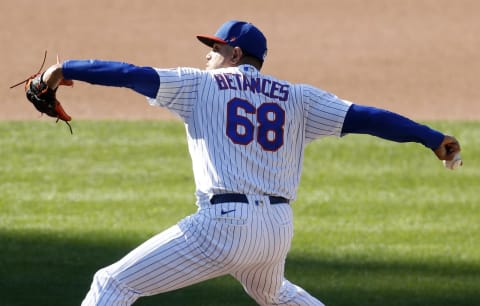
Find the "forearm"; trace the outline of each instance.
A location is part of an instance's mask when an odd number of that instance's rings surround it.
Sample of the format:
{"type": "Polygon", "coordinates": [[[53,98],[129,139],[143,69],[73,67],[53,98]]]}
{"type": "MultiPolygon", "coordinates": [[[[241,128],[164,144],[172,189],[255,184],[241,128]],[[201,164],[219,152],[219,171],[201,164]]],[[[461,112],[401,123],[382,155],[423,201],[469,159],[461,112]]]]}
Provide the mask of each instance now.
{"type": "Polygon", "coordinates": [[[107,86],[124,87],[129,88],[141,94],[152,98],[156,97],[160,82],[157,72],[152,67],[140,67],[125,63],[119,62],[91,60],[73,60],[69,61],[65,61],[62,65],[58,64],[50,67],[44,74],[43,78],[49,87],[53,88],[57,88],[62,79],[71,80],[77,80],[87,82],[93,84],[107,86]]]}
{"type": "Polygon", "coordinates": [[[346,116],[343,128],[342,133],[349,133],[368,134],[392,141],[401,142],[418,142],[433,150],[439,147],[445,136],[441,133],[430,128],[424,125],[419,124],[409,119],[397,114],[384,110],[376,108],[358,105],[353,104],[346,116]]]}

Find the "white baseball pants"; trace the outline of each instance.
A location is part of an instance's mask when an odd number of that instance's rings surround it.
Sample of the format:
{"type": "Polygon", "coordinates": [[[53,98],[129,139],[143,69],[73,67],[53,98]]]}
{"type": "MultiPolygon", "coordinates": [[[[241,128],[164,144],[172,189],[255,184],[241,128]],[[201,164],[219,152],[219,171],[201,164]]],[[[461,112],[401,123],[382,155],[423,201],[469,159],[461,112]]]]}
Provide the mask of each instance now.
{"type": "Polygon", "coordinates": [[[269,205],[268,197],[258,197],[250,199],[250,203],[225,203],[214,205],[206,203],[193,215],[185,218],[176,225],[153,237],[132,251],[119,261],[98,271],[95,275],[90,289],[81,306],[106,305],[124,306],[133,304],[139,297],[153,295],[181,288],[223,275],[231,275],[241,282],[245,290],[259,305],[313,306],[324,305],[301,288],[284,279],[284,266],[287,253],[290,247],[293,234],[292,211],[290,205],[286,204],[269,205]]]}

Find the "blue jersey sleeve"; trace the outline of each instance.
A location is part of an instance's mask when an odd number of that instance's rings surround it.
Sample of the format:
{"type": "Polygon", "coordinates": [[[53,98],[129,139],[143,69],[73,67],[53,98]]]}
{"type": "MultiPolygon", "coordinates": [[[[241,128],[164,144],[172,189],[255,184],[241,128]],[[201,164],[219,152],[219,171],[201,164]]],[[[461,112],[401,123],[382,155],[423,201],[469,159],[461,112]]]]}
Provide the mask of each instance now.
{"type": "Polygon", "coordinates": [[[112,61],[90,60],[69,60],[62,63],[62,70],[64,78],[70,80],[77,80],[87,82],[92,84],[108,86],[123,87],[129,88],[141,94],[151,98],[155,98],[159,89],[160,79],[156,70],[151,67],[141,67],[126,63],[112,61]]]}
{"type": "Polygon", "coordinates": [[[439,147],[444,138],[443,134],[424,125],[419,124],[398,114],[377,108],[353,104],[350,108],[346,116],[342,129],[342,134],[354,133],[363,134],[367,134],[379,137],[385,139],[398,142],[418,142],[433,150],[439,147]]]}

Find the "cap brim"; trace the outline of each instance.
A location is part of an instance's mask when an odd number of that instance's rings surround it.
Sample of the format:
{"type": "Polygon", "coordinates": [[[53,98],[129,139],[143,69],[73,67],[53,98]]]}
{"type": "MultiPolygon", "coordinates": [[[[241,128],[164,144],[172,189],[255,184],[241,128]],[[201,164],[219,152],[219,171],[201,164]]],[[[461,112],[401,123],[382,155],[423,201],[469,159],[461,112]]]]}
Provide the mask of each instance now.
{"type": "Polygon", "coordinates": [[[227,42],[215,36],[205,35],[197,35],[197,39],[204,44],[212,48],[214,43],[227,44],[227,42]]]}

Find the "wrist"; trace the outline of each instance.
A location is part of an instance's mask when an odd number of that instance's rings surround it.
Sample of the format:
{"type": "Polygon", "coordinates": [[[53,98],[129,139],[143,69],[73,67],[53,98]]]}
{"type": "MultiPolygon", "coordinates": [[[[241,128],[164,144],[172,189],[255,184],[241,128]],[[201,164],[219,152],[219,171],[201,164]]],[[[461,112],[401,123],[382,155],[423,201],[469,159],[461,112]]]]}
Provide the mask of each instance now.
{"type": "Polygon", "coordinates": [[[49,88],[55,89],[59,86],[61,81],[63,80],[63,76],[61,64],[57,64],[50,66],[42,75],[42,81],[46,83],[49,88]]]}

